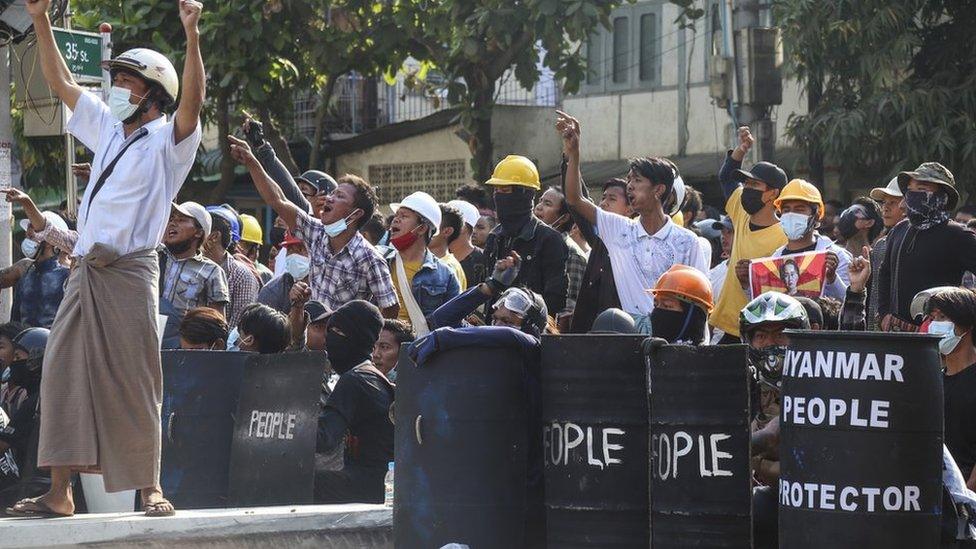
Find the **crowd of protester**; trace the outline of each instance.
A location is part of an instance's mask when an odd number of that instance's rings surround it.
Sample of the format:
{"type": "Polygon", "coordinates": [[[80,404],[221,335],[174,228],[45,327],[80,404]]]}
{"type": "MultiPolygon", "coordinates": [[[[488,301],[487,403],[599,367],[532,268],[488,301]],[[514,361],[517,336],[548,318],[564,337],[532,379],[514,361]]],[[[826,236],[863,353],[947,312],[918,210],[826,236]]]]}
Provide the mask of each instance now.
{"type": "MultiPolygon", "coordinates": [[[[737,146],[727,153],[716,178],[726,201],[721,209],[703,203],[701,193],[684,182],[675,163],[659,156],[632,159],[628,172],[604,181],[583,181],[580,162],[581,126],[572,116],[558,112],[556,129],[563,141],[562,181],[543,190],[535,164],[514,154],[499,161],[490,180],[460,187],[455,199],[441,203],[421,189],[392,204],[379,204],[374,187],[356,174],[334,177],[317,170],[289,174],[255,121],[246,121],[237,137],[228,135],[232,157],[246,168],[260,196],[278,217],[266,235],[257,219],[226,204],[174,203],[158,250],[158,296],[164,349],[256,352],[326,351],[330,368],[324,374],[317,453],[329,454],[346,445],[343,467],[316,471],[317,502],[382,502],[385,465],[393,458],[393,432],[389,417],[402,345],[419,364],[442,350],[463,346],[516,346],[536,359],[542,334],[606,331],[639,333],[689,345],[747,344],[753,369],[754,466],[758,498],[775,498],[778,448],[779,385],[789,328],[938,333],[945,369],[945,444],[969,489],[976,488],[976,352],[972,332],[976,322],[976,233],[973,206],[962,205],[952,172],[935,161],[904,172],[848,203],[824,199],[818,183],[789,177],[784,169],[768,161],[742,166],[754,142],[748,127],[739,128],[737,146]],[[776,260],[778,287],[757,291],[752,279],[756,259],[776,260]],[[822,270],[803,271],[801,258],[820,253],[822,270]],[[800,294],[799,287],[816,288],[816,295],[800,294]]],[[[73,223],[54,212],[39,212],[26,193],[10,189],[6,197],[25,209],[23,259],[0,271],[0,286],[14,289],[12,320],[0,328],[0,504],[36,493],[41,472],[32,467],[43,351],[73,264],[73,223]]]]}

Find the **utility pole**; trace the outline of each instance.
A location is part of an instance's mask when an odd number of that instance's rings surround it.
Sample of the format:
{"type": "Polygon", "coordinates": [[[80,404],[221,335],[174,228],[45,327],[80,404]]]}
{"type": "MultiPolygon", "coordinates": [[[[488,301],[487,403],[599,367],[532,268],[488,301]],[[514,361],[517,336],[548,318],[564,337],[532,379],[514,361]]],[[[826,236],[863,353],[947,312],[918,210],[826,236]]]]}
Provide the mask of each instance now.
{"type": "Polygon", "coordinates": [[[770,106],[781,102],[781,76],[779,72],[781,53],[776,42],[779,35],[770,29],[760,29],[760,0],[736,0],[733,15],[735,68],[737,100],[736,117],[739,125],[750,126],[757,142],[751,153],[753,161],[774,161],[775,147],[775,129],[767,114],[770,106]]]}
{"type": "MultiPolygon", "coordinates": [[[[11,160],[13,144],[11,113],[10,79],[11,75],[10,52],[10,45],[0,48],[0,188],[7,188],[11,186],[11,160]]],[[[13,218],[11,204],[5,200],[0,199],[0,267],[6,267],[12,265],[12,240],[13,218]]],[[[12,304],[13,293],[11,289],[6,289],[0,292],[0,319],[4,322],[9,321],[12,304]]]]}

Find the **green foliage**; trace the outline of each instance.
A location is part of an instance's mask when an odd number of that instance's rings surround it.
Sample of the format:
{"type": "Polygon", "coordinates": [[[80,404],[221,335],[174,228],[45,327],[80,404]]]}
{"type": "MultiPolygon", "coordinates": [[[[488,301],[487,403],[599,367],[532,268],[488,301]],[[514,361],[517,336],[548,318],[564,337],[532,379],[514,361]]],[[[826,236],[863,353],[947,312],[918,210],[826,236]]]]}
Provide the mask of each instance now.
{"type": "Polygon", "coordinates": [[[809,114],[790,117],[787,133],[795,143],[824,153],[831,162],[839,164],[847,180],[858,180],[859,186],[879,184],[887,177],[925,161],[940,161],[952,170],[959,185],[972,192],[976,186],[976,50],[971,30],[976,27],[976,12],[970,3],[954,0],[841,0],[828,3],[810,0],[782,0],[774,4],[775,18],[782,25],[789,70],[811,89],[822,91],[822,98],[809,114]]]}

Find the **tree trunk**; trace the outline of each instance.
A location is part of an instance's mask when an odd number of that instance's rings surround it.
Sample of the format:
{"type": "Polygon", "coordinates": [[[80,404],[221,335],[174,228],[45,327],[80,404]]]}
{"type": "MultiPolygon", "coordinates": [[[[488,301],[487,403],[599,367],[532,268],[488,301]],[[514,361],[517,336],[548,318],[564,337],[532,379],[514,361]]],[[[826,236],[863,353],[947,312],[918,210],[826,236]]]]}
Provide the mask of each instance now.
{"type": "MultiPolygon", "coordinates": [[[[234,171],[236,164],[230,153],[230,143],[226,138],[219,139],[221,153],[220,170],[220,180],[216,187],[212,190],[209,199],[210,203],[215,204],[223,202],[225,196],[232,186],[234,181],[234,171]]],[[[229,91],[221,89],[217,95],[216,115],[218,126],[218,135],[223,136],[231,135],[228,100],[229,91]]]]}
{"type": "Polygon", "coordinates": [[[267,106],[258,108],[258,115],[260,120],[264,126],[266,139],[270,144],[278,157],[289,171],[293,174],[298,174],[304,170],[301,170],[291,153],[288,145],[274,121],[267,106]]]}
{"type": "MultiPolygon", "coordinates": [[[[824,161],[821,144],[819,139],[815,134],[811,134],[807,144],[807,154],[811,180],[815,185],[819,187],[822,193],[825,191],[824,170],[824,161]]],[[[818,108],[822,99],[822,78],[820,74],[811,74],[807,84],[808,109],[808,113],[813,114],[818,108]]]]}
{"type": "Polygon", "coordinates": [[[475,181],[482,183],[490,178],[493,169],[492,118],[494,98],[494,81],[485,79],[481,77],[480,82],[474,79],[467,81],[482,84],[476,88],[472,87],[471,91],[472,101],[470,105],[471,111],[471,128],[467,128],[472,134],[469,145],[472,155],[472,165],[475,181]]]}
{"type": "Polygon", "coordinates": [[[311,147],[309,164],[310,168],[317,169],[320,164],[321,149],[325,134],[325,122],[327,117],[328,111],[337,81],[343,75],[328,76],[327,84],[320,94],[315,116],[315,129],[312,141],[311,147]]]}

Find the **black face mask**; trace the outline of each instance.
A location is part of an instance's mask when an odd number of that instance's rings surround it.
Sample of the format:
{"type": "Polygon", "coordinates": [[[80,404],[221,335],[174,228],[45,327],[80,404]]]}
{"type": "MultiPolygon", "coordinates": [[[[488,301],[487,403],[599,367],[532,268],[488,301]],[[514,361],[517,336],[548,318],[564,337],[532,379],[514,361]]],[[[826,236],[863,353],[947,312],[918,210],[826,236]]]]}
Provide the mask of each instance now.
{"type": "Polygon", "coordinates": [[[765,205],[762,196],[765,192],[755,189],[747,188],[743,188],[740,199],[740,202],[743,208],[749,215],[753,215],[759,212],[765,205]]]}
{"type": "Polygon", "coordinates": [[[495,193],[494,198],[497,217],[501,226],[501,232],[507,236],[514,236],[519,232],[531,216],[533,208],[533,192],[527,188],[515,188],[509,193],[495,193]]]}
{"type": "Polygon", "coordinates": [[[10,371],[10,383],[22,388],[31,389],[39,386],[40,380],[40,365],[29,359],[25,359],[12,362],[9,367],[10,371]]]}
{"type": "Polygon", "coordinates": [[[285,228],[275,226],[271,228],[269,236],[269,241],[272,246],[279,247],[284,239],[286,230],[285,228]]]}
{"type": "Polygon", "coordinates": [[[704,338],[704,330],[706,318],[703,311],[698,307],[683,303],[683,311],[672,311],[657,307],[651,312],[650,319],[653,336],[662,338],[673,344],[679,342],[689,342],[693,344],[700,344],[704,338]]]}
{"type": "Polygon", "coordinates": [[[374,306],[364,301],[356,300],[341,306],[329,319],[326,331],[326,350],[333,369],[341,375],[365,361],[369,360],[383,323],[379,310],[374,306]]]}
{"type": "Polygon", "coordinates": [[[353,344],[348,337],[336,333],[332,330],[327,330],[326,335],[326,350],[333,369],[340,375],[345,373],[369,358],[371,354],[372,348],[367,353],[364,347],[353,344]]]}

